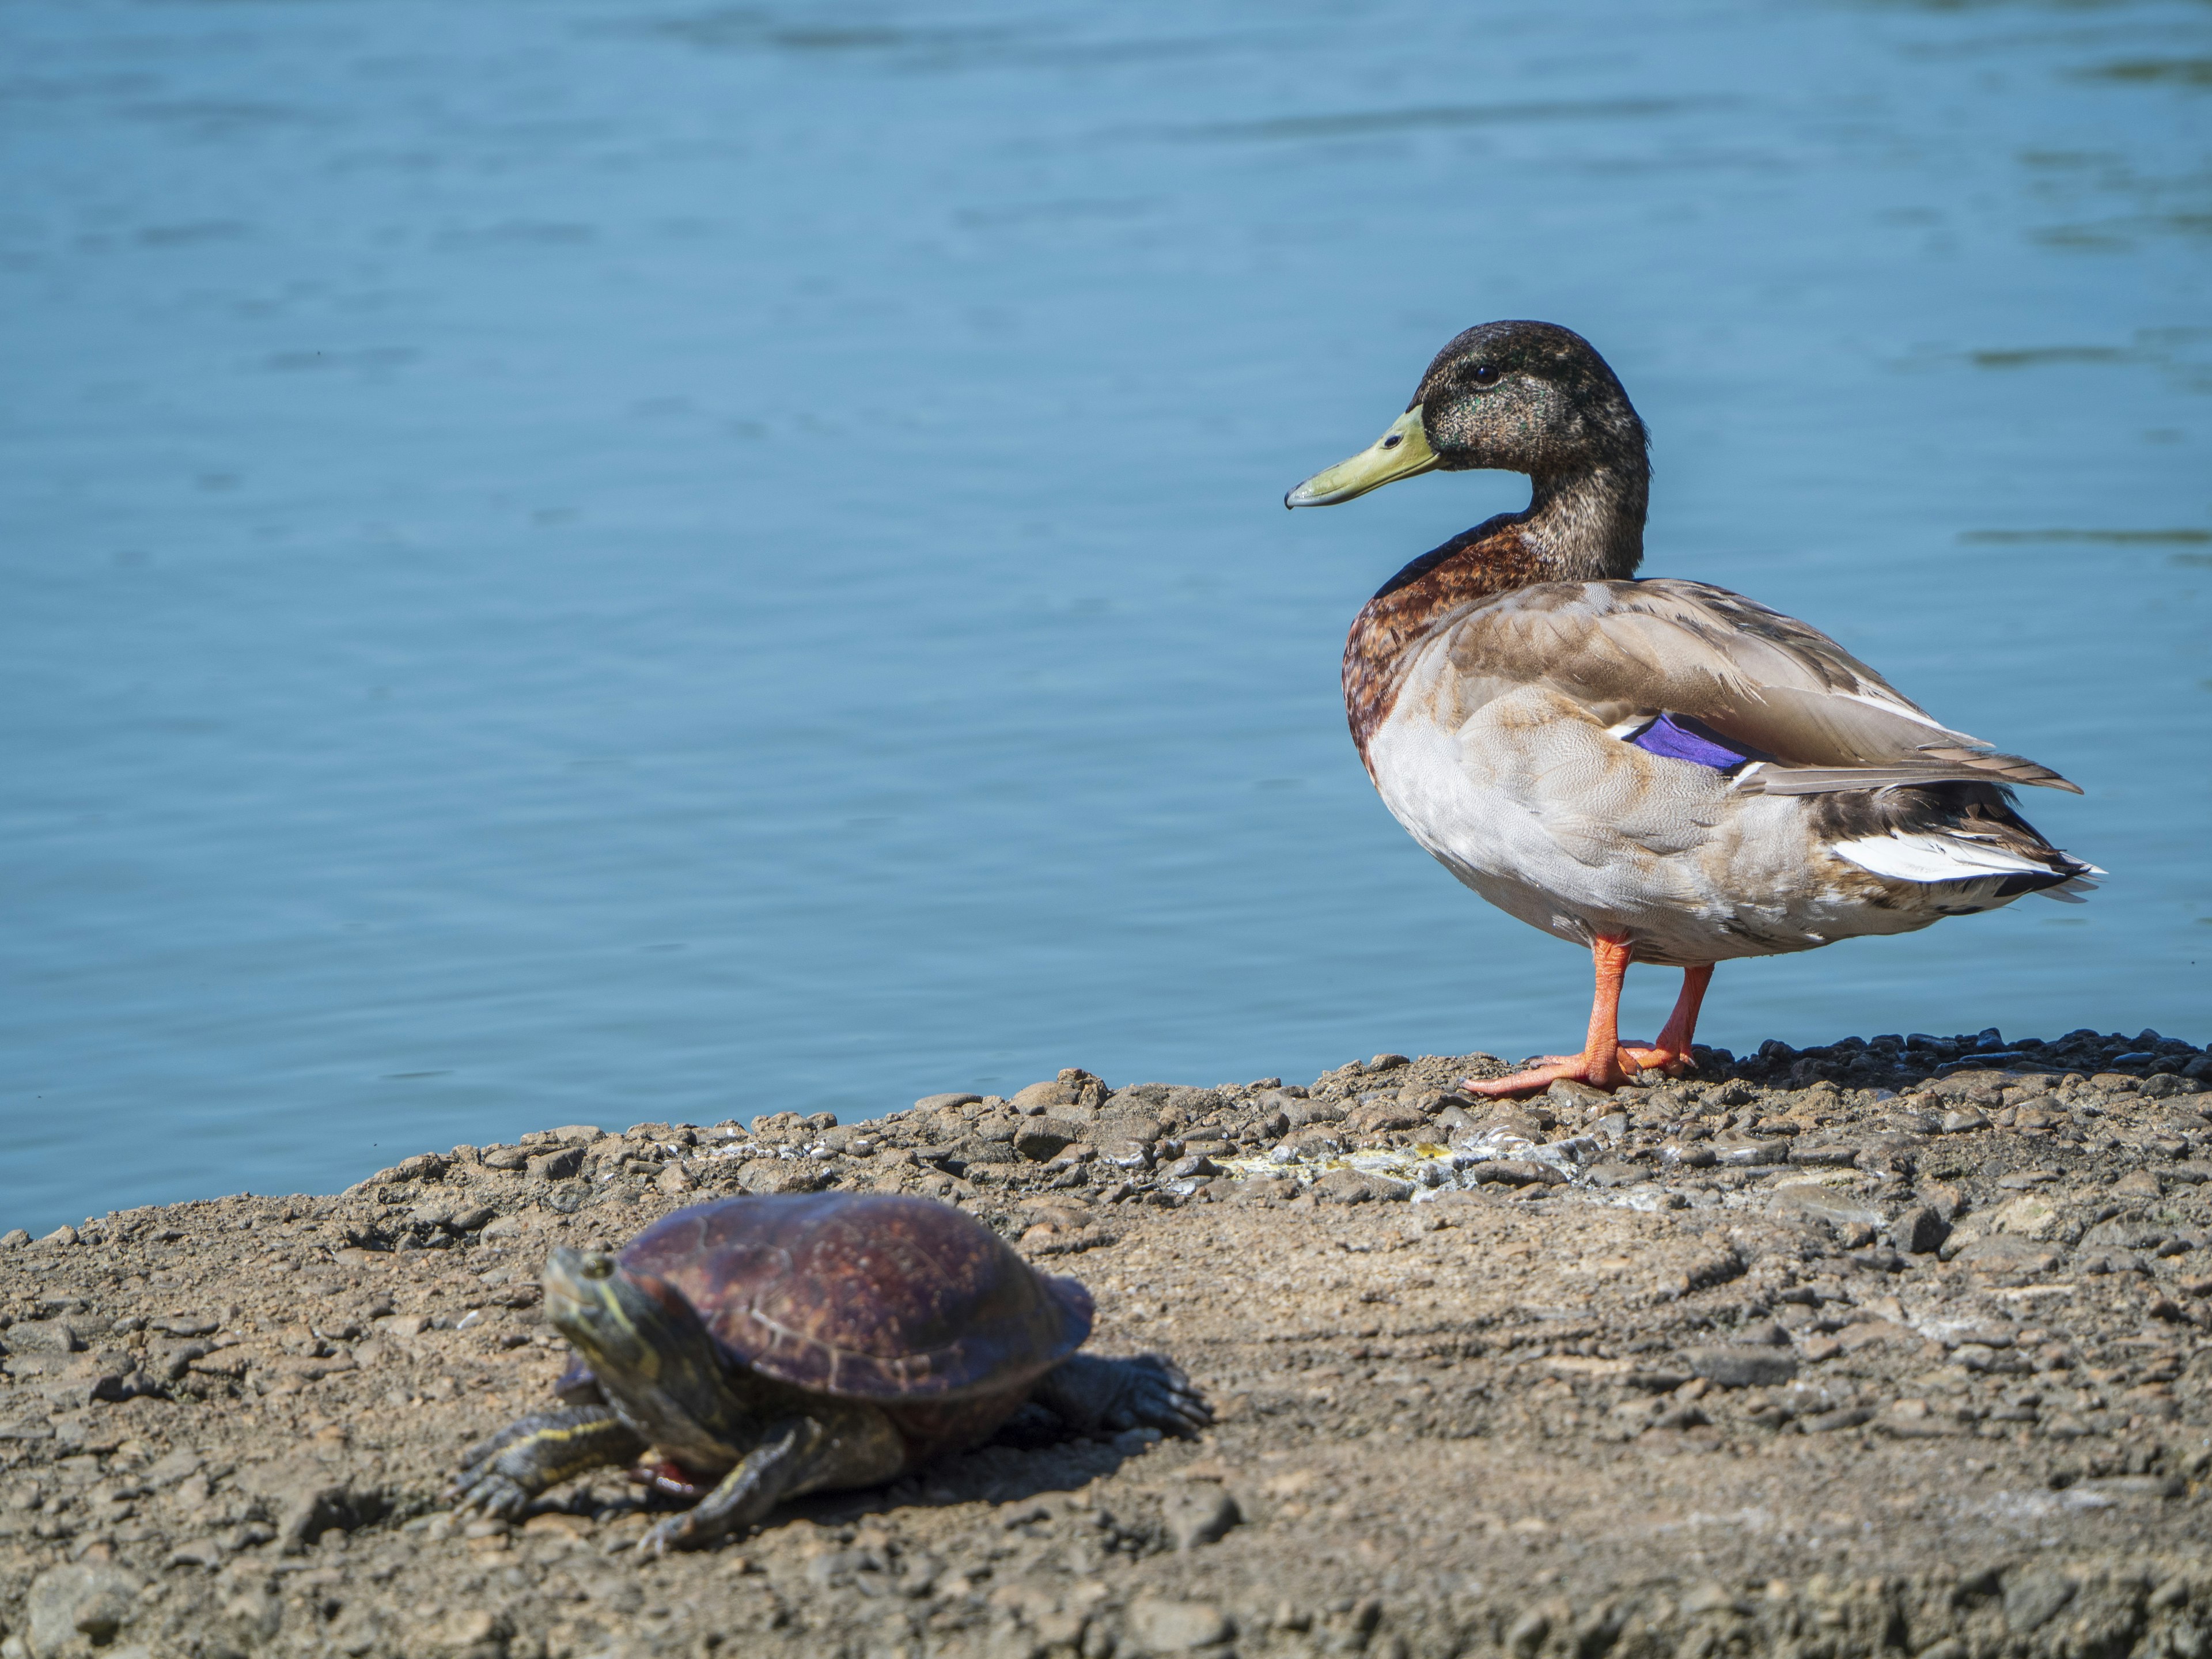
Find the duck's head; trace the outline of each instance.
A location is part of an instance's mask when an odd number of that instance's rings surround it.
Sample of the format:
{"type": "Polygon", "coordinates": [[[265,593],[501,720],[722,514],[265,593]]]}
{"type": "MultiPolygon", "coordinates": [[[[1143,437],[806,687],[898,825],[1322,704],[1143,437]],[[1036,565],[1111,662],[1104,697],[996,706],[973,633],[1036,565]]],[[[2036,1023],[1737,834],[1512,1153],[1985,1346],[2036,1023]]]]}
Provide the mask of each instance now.
{"type": "Polygon", "coordinates": [[[1403,415],[1368,449],[1309,478],[1285,495],[1286,507],[1323,506],[1350,500],[1396,480],[1433,470],[1504,470],[1530,475],[1543,494],[1547,485],[1607,472],[1634,487],[1636,518],[1640,530],[1642,482],[1648,477],[1645,430],[1616,376],[1587,340],[1565,328],[1534,321],[1496,321],[1470,328],[1452,339],[1431,362],[1403,415]]]}

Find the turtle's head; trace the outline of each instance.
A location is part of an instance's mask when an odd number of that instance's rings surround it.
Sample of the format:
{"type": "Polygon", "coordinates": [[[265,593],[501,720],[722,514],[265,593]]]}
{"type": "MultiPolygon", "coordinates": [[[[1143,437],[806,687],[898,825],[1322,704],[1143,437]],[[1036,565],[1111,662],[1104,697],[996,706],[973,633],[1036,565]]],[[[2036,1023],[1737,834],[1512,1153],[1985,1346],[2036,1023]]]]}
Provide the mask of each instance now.
{"type": "Polygon", "coordinates": [[[605,1389],[653,1433],[679,1420],[699,1425],[714,1425],[725,1420],[731,1401],[721,1351],[692,1306],[676,1289],[659,1279],[628,1272],[610,1255],[562,1248],[551,1252],[543,1277],[545,1316],[590,1366],[605,1389]]]}

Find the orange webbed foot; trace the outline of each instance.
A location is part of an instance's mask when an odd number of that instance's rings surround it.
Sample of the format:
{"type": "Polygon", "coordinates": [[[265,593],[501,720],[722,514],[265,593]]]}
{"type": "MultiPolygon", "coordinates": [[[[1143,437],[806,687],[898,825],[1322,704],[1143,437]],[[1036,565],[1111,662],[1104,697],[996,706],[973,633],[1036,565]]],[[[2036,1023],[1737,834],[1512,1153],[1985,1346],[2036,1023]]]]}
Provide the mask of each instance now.
{"type": "Polygon", "coordinates": [[[1625,1062],[1638,1072],[1657,1072],[1668,1078],[1679,1078],[1696,1072],[1698,1068],[1691,1055],[1666,1045],[1662,1037],[1662,1042],[1651,1043],[1624,1040],[1620,1047],[1625,1062]]]}
{"type": "Polygon", "coordinates": [[[1498,1098],[1540,1091],[1561,1079],[1610,1091],[1627,1081],[1626,1074],[1611,1054],[1597,1060],[1588,1054],[1541,1056],[1533,1066],[1504,1078],[1491,1079],[1463,1079],[1459,1086],[1462,1092],[1481,1098],[1498,1098]]]}

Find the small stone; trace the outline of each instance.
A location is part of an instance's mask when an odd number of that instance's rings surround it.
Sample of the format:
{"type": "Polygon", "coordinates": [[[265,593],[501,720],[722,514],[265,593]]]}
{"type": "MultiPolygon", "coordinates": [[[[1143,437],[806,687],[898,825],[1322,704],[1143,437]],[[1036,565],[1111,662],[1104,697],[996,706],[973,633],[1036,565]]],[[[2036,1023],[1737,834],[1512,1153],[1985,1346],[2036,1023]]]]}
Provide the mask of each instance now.
{"type": "Polygon", "coordinates": [[[1475,1184],[1496,1183],[1514,1186],[1564,1183],[1567,1179],[1564,1172],[1549,1164],[1531,1160],[1514,1159],[1496,1159],[1479,1164],[1467,1172],[1464,1180],[1475,1184]]]}
{"type": "Polygon", "coordinates": [[[458,1212],[449,1218],[446,1224],[453,1232],[463,1234],[477,1231],[488,1226],[496,1218],[496,1212],[487,1206],[475,1206],[458,1212]]]}
{"type": "Polygon", "coordinates": [[[566,1146],[558,1151],[532,1156],[526,1160],[526,1170],[530,1179],[552,1181],[573,1177],[581,1170],[584,1154],[581,1147],[566,1146]]]}
{"type": "Polygon", "coordinates": [[[1610,1094],[1586,1085],[1565,1079],[1556,1079],[1549,1085],[1545,1092],[1545,1098],[1557,1109],[1571,1109],[1579,1115],[1593,1109],[1611,1108],[1613,1097],[1610,1094]]]}
{"type": "Polygon", "coordinates": [[[1948,1111],[1940,1118],[1939,1131],[1944,1133],[1970,1133],[1990,1128],[1990,1119],[1980,1110],[1971,1108],[1948,1111]]]}
{"type": "Polygon", "coordinates": [[[1802,1417],[1796,1421],[1800,1432],[1808,1434],[1830,1432],[1859,1426],[1868,1422],[1873,1414],[1869,1409],[1860,1407],[1843,1407],[1802,1417]]]}
{"type": "Polygon", "coordinates": [[[1311,1188],[1316,1197],[1323,1200],[1352,1204],[1373,1200],[1401,1200],[1410,1199],[1413,1190],[1411,1184],[1347,1168],[1333,1170],[1317,1179],[1311,1188]]]}
{"type": "Polygon", "coordinates": [[[1211,1178],[1224,1172],[1209,1158],[1200,1154],[1186,1157],[1171,1164],[1166,1173],[1170,1179],[1211,1178]]]}
{"type": "Polygon", "coordinates": [[[31,1237],[27,1231],[17,1226],[0,1234],[0,1248],[11,1249],[20,1248],[31,1243],[31,1237]]]}
{"type": "Polygon", "coordinates": [[[2130,1171],[2112,1184],[2111,1190],[2116,1197],[2156,1199],[2161,1195],[2162,1188],[2157,1175],[2147,1169],[2139,1168],[2130,1171]]]}
{"type": "Polygon", "coordinates": [[[1379,1053],[1366,1062],[1364,1069],[1370,1074],[1378,1073],[1406,1066],[1409,1063],[1408,1057],[1401,1054],[1389,1053],[1379,1053]]]}
{"type": "Polygon", "coordinates": [[[1068,1120],[1047,1115],[1033,1119],[1016,1132],[1012,1146],[1023,1158],[1036,1163],[1048,1163],[1069,1146],[1084,1139],[1084,1127],[1068,1120]]]}
{"type": "Polygon", "coordinates": [[[1925,1254],[1936,1250],[1948,1235],[1949,1228],[1934,1209],[1923,1205],[1913,1206],[1902,1212],[1891,1227],[1891,1240],[1895,1249],[1908,1255],[1925,1254]]]}
{"type": "Polygon", "coordinates": [[[1017,1113],[1031,1115],[1074,1106],[1079,1098],[1079,1091],[1073,1085],[1054,1080],[1030,1085],[1017,1091],[1009,1103],[1017,1113]]]}
{"type": "Polygon", "coordinates": [[[1736,1346],[1718,1346],[1687,1349],[1684,1356],[1692,1372],[1721,1388],[1773,1387],[1790,1381],[1797,1371],[1796,1358],[1786,1350],[1736,1346]]]}
{"type": "Polygon", "coordinates": [[[2063,1255],[2057,1248],[2031,1238],[2010,1234],[1995,1234],[1970,1242],[1954,1258],[1978,1273],[2042,1273],[2057,1265],[2063,1255]]]}
{"type": "Polygon", "coordinates": [[[136,1613],[141,1585],[134,1575],[112,1565],[81,1563],[50,1568],[32,1582],[27,1601],[29,1650],[39,1659],[58,1659],[107,1647],[136,1613]]]}
{"type": "Polygon", "coordinates": [[[60,1354],[81,1352],[85,1345],[80,1334],[65,1319],[21,1320],[9,1327],[3,1340],[8,1351],[15,1352],[60,1354]]]}
{"type": "Polygon", "coordinates": [[[1595,1165],[1588,1171],[1587,1178],[1591,1184],[1601,1188],[1616,1188],[1647,1181],[1651,1178],[1651,1171],[1643,1165],[1617,1162],[1607,1162],[1595,1165]]]}
{"type": "Polygon", "coordinates": [[[2002,1599],[2003,1615],[2008,1630],[2016,1635],[2026,1635],[2048,1622],[2075,1596],[2075,1584],[2050,1567],[2031,1565],[2006,1574],[2002,1599]]]}
{"type": "Polygon", "coordinates": [[[696,1184],[680,1163],[672,1162],[664,1167],[654,1180],[653,1184],[657,1190],[670,1196],[680,1196],[694,1189],[696,1184]]]}
{"type": "Polygon", "coordinates": [[[76,1245],[79,1241],[78,1231],[72,1226],[64,1224],[40,1239],[39,1243],[63,1246],[76,1245]]]}
{"type": "Polygon", "coordinates": [[[1242,1512],[1234,1498],[1216,1485],[1194,1483],[1171,1495],[1164,1506],[1167,1526],[1180,1551],[1187,1552],[1201,1546],[1216,1542],[1243,1521],[1242,1512]]]}
{"type": "Polygon", "coordinates": [[[1228,1641],[1234,1633],[1234,1625],[1222,1610],[1210,1603],[1164,1600],[1146,1596],[1135,1601],[1128,1609],[1127,1626],[1139,1652],[1156,1654],[1183,1653],[1228,1641]]]}
{"type": "Polygon", "coordinates": [[[914,1103],[914,1109],[926,1114],[957,1109],[963,1106],[980,1103],[982,1097],[974,1093],[948,1092],[923,1097],[914,1103]]]}

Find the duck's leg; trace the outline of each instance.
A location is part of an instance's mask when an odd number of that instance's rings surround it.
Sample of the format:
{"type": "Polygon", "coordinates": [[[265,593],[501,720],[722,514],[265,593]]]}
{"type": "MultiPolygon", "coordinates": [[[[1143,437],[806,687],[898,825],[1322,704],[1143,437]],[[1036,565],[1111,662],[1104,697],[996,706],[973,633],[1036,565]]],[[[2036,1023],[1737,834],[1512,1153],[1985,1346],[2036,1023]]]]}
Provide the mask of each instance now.
{"type": "Polygon", "coordinates": [[[1536,1091],[1563,1078],[1603,1089],[1614,1089],[1627,1079],[1619,1060],[1618,1005],[1625,975],[1632,954],[1628,940],[1598,935],[1592,943],[1595,981],[1594,999],[1584,1048],[1578,1055],[1545,1055],[1533,1067],[1503,1079],[1462,1081],[1462,1090],[1475,1096],[1492,1097],[1536,1091]]]}
{"type": "Polygon", "coordinates": [[[1678,1076],[1696,1068],[1690,1052],[1698,1012],[1714,969],[1710,964],[1686,969],[1682,987],[1668,1021],[1654,1044],[1624,1041],[1620,1046],[1623,1054],[1638,1070],[1661,1070],[1669,1076],[1678,1076]]]}

